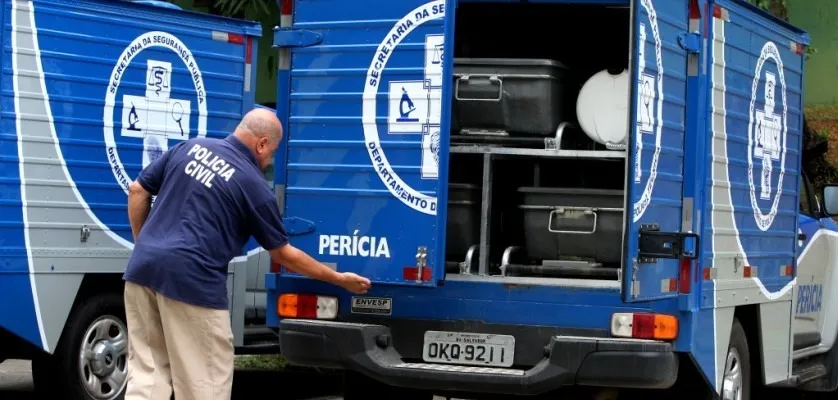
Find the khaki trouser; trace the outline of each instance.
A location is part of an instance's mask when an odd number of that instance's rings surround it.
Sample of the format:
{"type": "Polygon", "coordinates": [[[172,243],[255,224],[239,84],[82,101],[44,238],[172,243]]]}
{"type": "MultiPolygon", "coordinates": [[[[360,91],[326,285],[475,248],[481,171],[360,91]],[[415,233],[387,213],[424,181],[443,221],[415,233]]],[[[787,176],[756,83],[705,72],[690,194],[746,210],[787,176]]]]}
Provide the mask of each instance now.
{"type": "Polygon", "coordinates": [[[129,351],[127,365],[128,376],[125,400],[169,400],[174,389],[175,400],[227,400],[231,398],[234,364],[234,349],[229,311],[204,308],[173,300],[142,286],[126,282],[124,295],[129,338],[129,351]]]}

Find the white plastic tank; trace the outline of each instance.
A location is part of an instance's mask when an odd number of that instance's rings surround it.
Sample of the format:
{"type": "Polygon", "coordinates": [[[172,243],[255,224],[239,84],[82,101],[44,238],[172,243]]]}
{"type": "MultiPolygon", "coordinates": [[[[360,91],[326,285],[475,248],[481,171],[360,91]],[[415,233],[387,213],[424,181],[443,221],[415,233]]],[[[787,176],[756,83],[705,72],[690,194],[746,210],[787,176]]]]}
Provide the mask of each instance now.
{"type": "Polygon", "coordinates": [[[628,71],[624,70],[620,74],[613,75],[607,69],[597,73],[587,80],[580,91],[576,106],[577,118],[581,129],[595,142],[605,145],[609,144],[614,145],[625,144],[628,134],[628,102],[630,89],[628,71]]]}

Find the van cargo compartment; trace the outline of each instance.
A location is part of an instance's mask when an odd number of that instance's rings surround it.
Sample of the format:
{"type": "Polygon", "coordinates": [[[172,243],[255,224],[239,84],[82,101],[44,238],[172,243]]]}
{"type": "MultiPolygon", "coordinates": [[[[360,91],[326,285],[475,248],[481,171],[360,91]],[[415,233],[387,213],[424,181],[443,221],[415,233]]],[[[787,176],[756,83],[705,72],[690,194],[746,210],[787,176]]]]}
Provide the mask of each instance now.
{"type": "Polygon", "coordinates": [[[565,115],[565,79],[567,68],[561,63],[547,59],[530,59],[460,58],[454,60],[454,93],[452,119],[452,132],[464,134],[495,134],[529,136],[552,136],[565,115]]]}
{"type": "Polygon", "coordinates": [[[624,195],[623,190],[613,190],[578,188],[561,188],[523,187],[518,189],[522,202],[519,206],[523,213],[525,247],[530,258],[540,260],[555,260],[582,259],[605,263],[619,263],[621,259],[624,195]]]}
{"type": "Polygon", "coordinates": [[[451,183],[449,187],[446,250],[447,259],[451,259],[461,261],[465,256],[470,246],[479,244],[480,236],[480,226],[481,216],[480,212],[481,198],[481,191],[479,185],[451,183]]]}

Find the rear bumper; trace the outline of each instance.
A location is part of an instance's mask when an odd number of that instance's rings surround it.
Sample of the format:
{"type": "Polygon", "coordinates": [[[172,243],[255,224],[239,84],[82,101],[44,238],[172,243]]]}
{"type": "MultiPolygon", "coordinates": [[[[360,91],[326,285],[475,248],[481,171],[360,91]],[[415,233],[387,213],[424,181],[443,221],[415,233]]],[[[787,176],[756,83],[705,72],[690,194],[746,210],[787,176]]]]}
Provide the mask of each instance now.
{"type": "Polygon", "coordinates": [[[437,390],[510,394],[538,394],[569,385],[579,385],[636,388],[666,388],[673,385],[678,375],[678,358],[669,343],[650,341],[568,336],[553,336],[543,349],[544,357],[529,370],[457,366],[406,362],[392,344],[391,328],[381,325],[324,321],[284,320],[280,324],[280,345],[283,356],[293,364],[347,369],[360,372],[386,384],[402,387],[437,390]]]}

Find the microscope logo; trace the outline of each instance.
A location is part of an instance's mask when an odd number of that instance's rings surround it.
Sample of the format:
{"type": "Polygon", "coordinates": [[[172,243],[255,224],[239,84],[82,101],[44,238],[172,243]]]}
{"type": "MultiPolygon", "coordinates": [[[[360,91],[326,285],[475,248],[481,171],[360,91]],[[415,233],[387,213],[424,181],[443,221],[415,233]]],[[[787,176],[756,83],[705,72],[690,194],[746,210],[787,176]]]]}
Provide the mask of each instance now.
{"type": "Polygon", "coordinates": [[[411,81],[389,81],[389,105],[388,134],[397,134],[421,135],[422,139],[421,174],[421,179],[438,179],[438,158],[441,114],[441,107],[443,40],[443,35],[426,35],[425,43],[424,79],[411,81]]]}
{"type": "Polygon", "coordinates": [[[749,113],[748,138],[748,180],[750,188],[750,199],[755,221],[760,230],[765,231],[770,228],[777,213],[780,199],[782,195],[787,139],[787,110],[786,85],[782,60],[777,46],[772,42],[767,42],[763,47],[755,69],[749,113]],[[763,99],[762,107],[758,107],[757,98],[763,99]],[[778,104],[778,93],[782,101],[778,104]],[[763,209],[768,209],[768,213],[763,213],[763,209]],[[777,93],[778,83],[781,92],[777,93]]]}
{"type": "Polygon", "coordinates": [[[124,158],[137,153],[128,150],[141,147],[141,157],[132,156],[127,164],[140,164],[143,169],[157,159],[173,144],[190,139],[192,108],[198,109],[197,137],[205,136],[207,111],[205,89],[202,74],[191,52],[177,37],[165,32],[148,32],[136,38],[125,50],[117,61],[110,78],[106,94],[103,119],[106,154],[116,181],[127,194],[128,185],[134,179],[126,172],[117,145],[125,145],[124,158]],[[175,71],[171,62],[155,59],[145,59],[144,74],[138,76],[134,69],[130,68],[133,59],[147,48],[160,47],[169,49],[180,58],[186,71],[181,78],[185,82],[192,82],[188,86],[175,88],[173,81],[175,71]],[[115,131],[114,119],[121,115],[118,135],[115,131]],[[129,87],[120,87],[123,80],[135,83],[129,87]]]}

